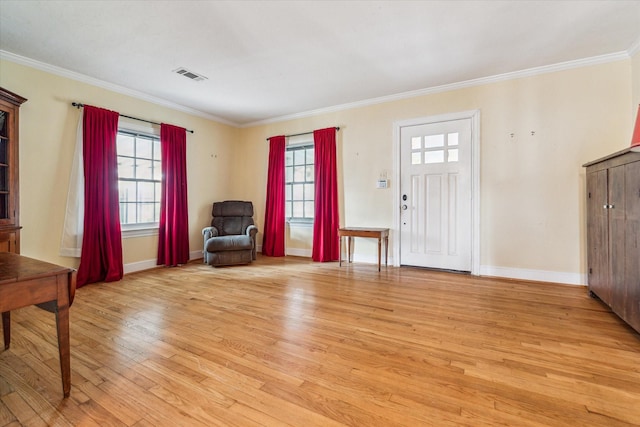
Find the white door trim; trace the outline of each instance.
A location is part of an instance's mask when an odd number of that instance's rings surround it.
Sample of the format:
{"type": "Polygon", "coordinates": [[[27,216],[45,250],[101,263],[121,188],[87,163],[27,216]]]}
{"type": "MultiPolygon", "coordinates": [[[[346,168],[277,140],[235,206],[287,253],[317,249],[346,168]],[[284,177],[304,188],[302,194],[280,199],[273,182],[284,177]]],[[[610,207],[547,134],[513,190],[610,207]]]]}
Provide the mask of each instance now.
{"type": "Polygon", "coordinates": [[[463,119],[471,119],[471,159],[472,165],[471,178],[472,210],[471,275],[480,275],[480,110],[470,110],[466,111],[397,121],[393,123],[393,184],[393,222],[394,226],[393,233],[394,237],[392,250],[394,266],[400,266],[400,246],[399,242],[400,228],[400,183],[401,173],[400,168],[401,128],[411,126],[463,119]]]}

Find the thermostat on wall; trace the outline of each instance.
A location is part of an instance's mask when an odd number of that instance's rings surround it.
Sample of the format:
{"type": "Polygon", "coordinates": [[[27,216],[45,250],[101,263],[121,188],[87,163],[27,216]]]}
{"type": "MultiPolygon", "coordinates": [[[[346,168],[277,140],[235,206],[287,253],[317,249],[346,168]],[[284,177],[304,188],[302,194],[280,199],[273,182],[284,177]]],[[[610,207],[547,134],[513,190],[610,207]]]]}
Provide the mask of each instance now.
{"type": "Polygon", "coordinates": [[[388,188],[388,180],[386,179],[380,179],[378,180],[377,181],[377,185],[376,185],[378,189],[384,189],[388,188]]]}

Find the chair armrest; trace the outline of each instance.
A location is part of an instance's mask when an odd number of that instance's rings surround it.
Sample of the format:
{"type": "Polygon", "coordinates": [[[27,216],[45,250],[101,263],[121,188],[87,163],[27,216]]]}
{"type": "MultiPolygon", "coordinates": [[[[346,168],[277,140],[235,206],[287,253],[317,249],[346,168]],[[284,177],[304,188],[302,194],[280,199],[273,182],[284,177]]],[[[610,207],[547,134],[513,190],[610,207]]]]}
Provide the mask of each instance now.
{"type": "Polygon", "coordinates": [[[219,233],[216,227],[210,226],[211,227],[206,227],[202,229],[202,233],[205,241],[212,237],[218,236],[220,234],[219,233]]]}
{"type": "Polygon", "coordinates": [[[246,235],[248,235],[252,237],[253,238],[255,238],[256,234],[257,234],[258,230],[257,226],[253,225],[249,225],[246,230],[246,235]]]}
{"type": "Polygon", "coordinates": [[[252,249],[252,259],[255,260],[257,259],[257,254],[256,256],[257,251],[256,246],[256,237],[258,230],[257,226],[253,225],[251,225],[247,227],[246,231],[246,235],[250,236],[252,243],[253,248],[252,249]]]}

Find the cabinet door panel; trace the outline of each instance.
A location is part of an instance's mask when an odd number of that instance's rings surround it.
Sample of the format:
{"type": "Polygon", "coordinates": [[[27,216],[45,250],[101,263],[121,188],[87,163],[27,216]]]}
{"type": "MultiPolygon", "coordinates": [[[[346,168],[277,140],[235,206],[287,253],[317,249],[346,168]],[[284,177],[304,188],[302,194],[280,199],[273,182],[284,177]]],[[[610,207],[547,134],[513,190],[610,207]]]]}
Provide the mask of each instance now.
{"type": "Polygon", "coordinates": [[[609,256],[608,243],[608,210],[603,207],[608,204],[607,193],[607,170],[602,170],[587,174],[587,191],[588,195],[587,202],[587,216],[588,220],[587,224],[588,264],[588,278],[589,290],[595,293],[601,300],[610,305],[611,301],[611,289],[608,278],[609,274],[608,268],[609,268],[608,260],[609,256]]]}
{"type": "Polygon", "coordinates": [[[608,177],[609,195],[609,211],[610,275],[612,297],[610,305],[613,311],[623,317],[625,305],[624,297],[625,289],[625,234],[626,230],[625,221],[625,165],[610,168],[608,177]]]}
{"type": "Polygon", "coordinates": [[[625,302],[625,307],[624,318],[631,326],[640,332],[640,161],[625,165],[625,200],[626,216],[625,239],[625,276],[624,280],[625,288],[624,296],[625,302]]]}

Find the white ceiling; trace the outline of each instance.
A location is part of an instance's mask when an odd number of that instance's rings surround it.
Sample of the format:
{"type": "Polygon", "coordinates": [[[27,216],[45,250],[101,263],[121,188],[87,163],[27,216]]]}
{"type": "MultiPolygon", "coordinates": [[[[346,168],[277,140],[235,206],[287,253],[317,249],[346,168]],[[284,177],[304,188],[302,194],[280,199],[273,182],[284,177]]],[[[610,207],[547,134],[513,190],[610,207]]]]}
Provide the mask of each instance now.
{"type": "Polygon", "coordinates": [[[154,99],[168,101],[236,125],[244,125],[344,105],[555,64],[635,51],[640,43],[640,1],[206,1],[22,1],[0,0],[0,49],[5,57],[24,58],[77,73],[154,99]],[[183,66],[208,78],[196,83],[171,71],[183,66]]]}

